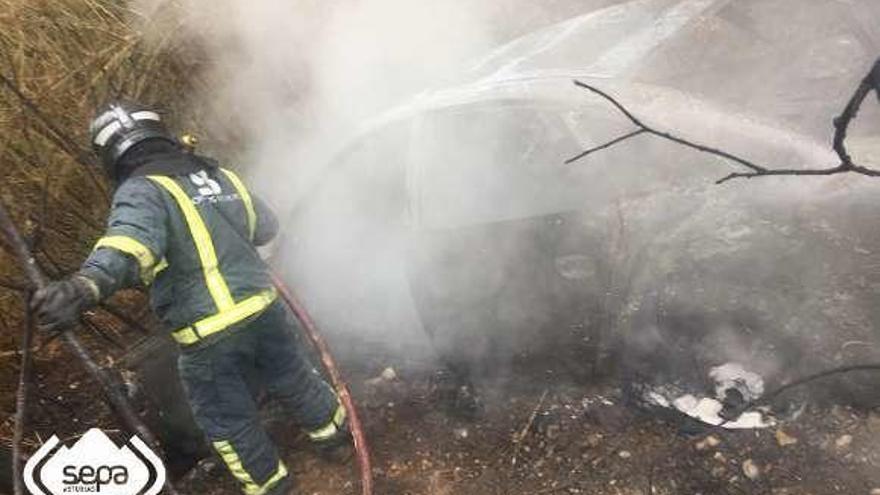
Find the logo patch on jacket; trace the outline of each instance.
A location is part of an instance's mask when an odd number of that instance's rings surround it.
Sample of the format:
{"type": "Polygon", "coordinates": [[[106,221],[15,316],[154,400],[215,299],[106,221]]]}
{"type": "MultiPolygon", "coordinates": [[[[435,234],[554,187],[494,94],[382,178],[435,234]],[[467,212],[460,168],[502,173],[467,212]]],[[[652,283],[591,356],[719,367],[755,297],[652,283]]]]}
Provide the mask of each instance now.
{"type": "Polygon", "coordinates": [[[221,186],[219,182],[209,176],[205,170],[200,171],[189,175],[190,181],[197,187],[198,195],[192,198],[194,204],[198,205],[205,201],[208,201],[213,203],[229,201],[234,201],[240,199],[238,193],[224,194],[221,186]]]}

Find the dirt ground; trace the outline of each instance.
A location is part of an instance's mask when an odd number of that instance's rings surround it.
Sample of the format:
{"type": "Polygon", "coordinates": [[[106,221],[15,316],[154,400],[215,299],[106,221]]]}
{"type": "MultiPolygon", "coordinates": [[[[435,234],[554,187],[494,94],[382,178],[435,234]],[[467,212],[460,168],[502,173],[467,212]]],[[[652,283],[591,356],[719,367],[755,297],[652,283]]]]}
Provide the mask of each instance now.
{"type": "MultiPolygon", "coordinates": [[[[360,410],[372,452],[376,495],[460,495],[531,494],[660,495],[768,494],[773,495],[880,494],[880,410],[872,410],[870,400],[861,408],[846,406],[845,395],[813,394],[800,414],[765,430],[686,432],[681,422],[644,411],[625,399],[620,376],[574,376],[571,364],[544,357],[521,356],[495,380],[477,382],[484,409],[475,418],[464,418],[452,406],[436,363],[405,362],[389,357],[371,357],[361,364],[345,358],[344,370],[360,410]]],[[[117,423],[82,368],[54,341],[37,354],[35,383],[25,448],[32,452],[54,432],[67,444],[92,426],[119,432],[117,423]]],[[[339,467],[319,460],[295,426],[266,412],[274,439],[278,439],[302,495],[359,494],[355,464],[339,467]]],[[[182,494],[240,494],[234,480],[218,462],[208,459],[177,482],[182,494]]],[[[5,416],[0,421],[0,438],[10,439],[13,405],[12,386],[1,390],[5,416]]],[[[856,378],[844,375],[823,380],[821,391],[843,389],[856,378]]],[[[16,355],[5,356],[2,371],[11,379],[17,372],[16,355]]],[[[91,348],[108,347],[94,336],[83,335],[91,348]]],[[[101,364],[110,366],[118,353],[108,352],[101,364]]],[[[861,362],[876,361],[866,347],[867,356],[850,357],[861,362]]],[[[873,375],[859,377],[870,384],[873,375]]]]}
{"type": "MultiPolygon", "coordinates": [[[[485,409],[473,419],[464,419],[452,408],[435,363],[404,362],[390,357],[372,357],[360,364],[344,358],[344,370],[360,410],[372,452],[376,495],[461,495],[530,494],[661,495],[768,494],[773,495],[880,494],[880,412],[870,400],[852,408],[863,388],[850,389],[858,377],[845,375],[825,379],[800,413],[770,429],[739,431],[718,430],[686,433],[680,422],[650,414],[625,399],[620,376],[574,376],[571,364],[544,357],[518,356],[511,368],[494,381],[477,383],[485,409]],[[847,401],[846,389],[858,392],[847,401]]],[[[55,341],[36,354],[34,386],[25,448],[32,452],[54,432],[67,444],[93,426],[116,432],[119,427],[80,365],[55,341]]],[[[332,466],[317,458],[294,425],[276,418],[270,426],[296,479],[301,495],[359,494],[356,466],[332,466]]],[[[178,482],[182,494],[239,494],[236,483],[222,466],[209,459],[178,482]]],[[[2,356],[0,439],[10,439],[17,355],[2,356]]],[[[847,353],[838,362],[877,362],[872,343],[862,337],[859,346],[852,346],[854,335],[842,334],[847,353]]],[[[91,349],[108,348],[97,336],[82,334],[91,349]]],[[[111,366],[121,351],[102,353],[101,365],[111,366]]],[[[834,355],[833,348],[811,348],[811,353],[834,355]]],[[[874,384],[873,375],[859,375],[862,383],[874,384]]],[[[802,376],[803,371],[791,370],[790,376],[802,376]]]]}
{"type": "MultiPolygon", "coordinates": [[[[397,370],[395,379],[353,380],[372,451],[377,495],[591,494],[601,495],[692,494],[771,494],[775,495],[880,494],[880,415],[836,405],[810,405],[795,419],[766,430],[733,431],[719,430],[687,435],[676,425],[626,404],[614,382],[579,384],[551,373],[525,386],[514,379],[484,389],[484,412],[473,420],[460,419],[450,412],[431,372],[424,370],[397,370]]],[[[296,432],[282,423],[273,426],[277,438],[287,438],[284,451],[303,495],[359,494],[355,466],[340,468],[316,459],[296,432]]],[[[222,469],[203,464],[184,482],[184,493],[237,494],[234,483],[222,469]]]]}
{"type": "MultiPolygon", "coordinates": [[[[679,423],[647,413],[626,401],[616,379],[577,380],[548,367],[542,372],[533,362],[527,370],[514,370],[493,383],[480,383],[484,410],[474,419],[463,419],[453,411],[432,365],[413,366],[387,361],[383,365],[347,372],[364,421],[372,452],[376,495],[594,494],[598,495],[697,494],[770,494],[775,495],[880,494],[880,413],[828,403],[809,403],[800,415],[771,429],[740,431],[715,430],[694,434],[684,433],[679,423]],[[382,376],[383,366],[393,368],[395,377],[382,376]]],[[[59,350],[36,362],[38,384],[26,448],[33,450],[51,431],[67,442],[94,425],[113,431],[115,422],[82,371],[59,350]]],[[[303,495],[359,494],[356,468],[353,463],[341,468],[318,459],[295,427],[280,419],[270,423],[303,495]]],[[[182,493],[215,495],[239,493],[234,481],[218,463],[208,460],[178,482],[182,493]]],[[[9,416],[2,423],[5,438],[11,421],[9,416]]]]}

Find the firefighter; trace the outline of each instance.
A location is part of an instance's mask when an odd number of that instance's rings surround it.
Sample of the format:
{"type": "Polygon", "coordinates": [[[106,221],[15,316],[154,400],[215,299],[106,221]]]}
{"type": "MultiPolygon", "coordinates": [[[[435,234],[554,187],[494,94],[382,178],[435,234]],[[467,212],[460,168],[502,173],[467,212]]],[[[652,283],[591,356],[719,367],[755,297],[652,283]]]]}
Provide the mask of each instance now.
{"type": "Polygon", "coordinates": [[[235,173],[193,153],[169,133],[157,112],[131,102],[117,102],[100,111],[90,125],[91,142],[115,188],[106,235],[98,240],[90,256],[76,273],[65,280],[54,282],[34,295],[32,305],[43,330],[52,331],[73,327],[81,314],[120,289],[142,285],[150,288],[151,306],[180,348],[179,372],[196,421],[246,495],[283,494],[292,489],[291,476],[260,421],[252,389],[254,376],[327,456],[338,460],[345,456],[350,436],[344,411],[334,390],[322,379],[299,348],[294,320],[277,298],[270,275],[256,248],[271,241],[279,226],[270,208],[250,191],[235,173]]]}

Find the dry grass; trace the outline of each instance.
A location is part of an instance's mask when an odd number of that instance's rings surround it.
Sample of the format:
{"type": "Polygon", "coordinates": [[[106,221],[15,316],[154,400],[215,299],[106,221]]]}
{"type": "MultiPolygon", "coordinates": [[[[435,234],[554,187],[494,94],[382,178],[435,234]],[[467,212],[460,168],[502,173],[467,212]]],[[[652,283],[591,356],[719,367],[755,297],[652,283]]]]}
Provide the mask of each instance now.
{"type": "MultiPolygon", "coordinates": [[[[132,10],[124,0],[0,0],[0,74],[11,83],[0,88],[0,200],[11,212],[16,222],[28,236],[37,234],[35,252],[45,271],[56,277],[76,269],[103,228],[110,188],[93,162],[87,139],[87,126],[96,106],[112,98],[128,97],[170,112],[182,106],[200,71],[200,56],[190,43],[181,51],[169,23],[174,5],[170,2],[148,17],[132,10]],[[33,106],[45,117],[40,119],[33,106]],[[168,33],[156,38],[155,33],[168,33]]],[[[26,285],[16,260],[0,248],[0,354],[14,351],[22,319],[22,298],[17,286],[26,285]]],[[[12,412],[11,390],[15,382],[15,368],[8,359],[0,367],[0,417],[12,412]]],[[[128,303],[144,306],[143,296],[128,297],[128,303]]]]}
{"type": "MultiPolygon", "coordinates": [[[[0,171],[3,181],[0,196],[21,226],[44,224],[39,250],[48,271],[68,271],[75,267],[101,230],[108,200],[109,189],[97,169],[89,164],[92,158],[87,145],[86,126],[96,106],[112,98],[123,96],[171,110],[181,102],[199,68],[183,52],[174,48],[170,35],[163,40],[148,39],[132,26],[141,26],[141,31],[158,31],[152,23],[117,0],[0,0],[0,72],[22,95],[0,84],[0,171]],[[40,119],[21,96],[32,103],[46,118],[40,119]]],[[[13,261],[2,257],[0,280],[21,280],[13,261]]],[[[161,10],[154,19],[163,19],[161,10]]]]}

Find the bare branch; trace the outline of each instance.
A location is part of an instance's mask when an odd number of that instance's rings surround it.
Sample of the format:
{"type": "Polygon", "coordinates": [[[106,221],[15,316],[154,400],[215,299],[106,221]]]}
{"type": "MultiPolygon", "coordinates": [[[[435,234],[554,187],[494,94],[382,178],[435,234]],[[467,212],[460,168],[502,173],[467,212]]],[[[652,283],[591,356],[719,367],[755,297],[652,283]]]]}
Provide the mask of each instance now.
{"type": "Polygon", "coordinates": [[[760,172],[732,173],[717,181],[716,184],[722,184],[730,180],[740,178],[751,178],[767,176],[824,176],[850,172],[871,177],[875,177],[880,176],[880,171],[858,166],[851,166],[839,165],[841,166],[823,169],[771,169],[760,172]]]}
{"type": "Polygon", "coordinates": [[[855,119],[862,104],[872,89],[880,96],[880,59],[878,59],[867,76],[862,80],[841,114],[833,120],[835,131],[833,142],[833,148],[840,158],[842,165],[852,168],[858,167],[853,162],[846,148],[845,143],[847,136],[847,132],[851,121],[855,119]]]}
{"type": "Polygon", "coordinates": [[[619,101],[607,93],[589,84],[575,80],[574,85],[588,90],[609,102],[638,129],[614,139],[604,144],[585,151],[565,162],[567,165],[594,153],[614,146],[642,134],[649,134],[701,152],[710,154],[731,161],[748,169],[748,172],[734,172],[718,180],[715,184],[722,184],[734,179],[773,176],[824,176],[842,173],[853,173],[871,177],[880,177],[880,171],[854,163],[845,145],[849,126],[856,116],[865,99],[873,89],[880,99],[880,59],[878,59],[867,76],[863,79],[850,99],[840,116],[834,119],[835,132],[832,146],[840,159],[840,165],[818,169],[771,169],[726,151],[694,142],[668,132],[660,131],[644,123],[619,101]]]}
{"type": "MultiPolygon", "coordinates": [[[[80,210],[87,209],[91,206],[81,198],[63,189],[61,193],[66,193],[69,198],[79,204],[79,207],[70,207],[65,209],[65,213],[71,214],[76,218],[89,227],[95,230],[100,231],[105,227],[93,219],[82,214],[80,210]]],[[[35,169],[41,168],[39,164],[35,162],[33,158],[11,142],[7,148],[17,157],[35,169]]],[[[60,195],[53,195],[49,194],[47,200],[64,203],[65,199],[60,195]]]]}
{"type": "Polygon", "coordinates": [[[23,456],[21,450],[22,438],[23,440],[27,408],[27,401],[31,379],[32,361],[33,323],[31,311],[28,309],[29,297],[24,300],[25,309],[25,316],[23,324],[20,348],[21,355],[19,381],[16,396],[16,408],[13,433],[13,482],[15,495],[20,495],[24,493],[23,480],[21,476],[23,469],[23,456]]]}
{"type": "Polygon", "coordinates": [[[48,118],[32,100],[26,96],[16,84],[0,72],[0,83],[18,99],[24,108],[34,115],[47,130],[46,137],[78,163],[85,168],[86,174],[100,192],[104,195],[105,199],[109,199],[109,193],[103,183],[98,179],[94,168],[90,165],[88,155],[78,146],[48,118]]]}
{"type": "MultiPolygon", "coordinates": [[[[70,329],[65,329],[60,335],[69,351],[83,364],[89,374],[101,387],[114,411],[120,416],[123,422],[131,431],[136,433],[149,444],[160,448],[158,440],[146,426],[140,418],[127,398],[121,393],[112,377],[94,361],[88,350],[84,347],[80,340],[70,329]]],[[[27,244],[17,228],[11,220],[5,207],[0,202],[0,231],[6,238],[24,267],[25,272],[33,285],[38,288],[42,288],[47,285],[48,279],[37,264],[27,244]]],[[[165,486],[168,493],[172,495],[178,495],[170,480],[166,480],[165,486]]]]}
{"type": "MultiPolygon", "coordinates": [[[[645,124],[639,119],[621,103],[612,96],[597,88],[581,81],[574,81],[575,85],[588,90],[600,96],[608,101],[613,105],[635,125],[641,132],[637,131],[611,141],[605,145],[600,146],[579,155],[577,159],[582,158],[592,153],[612,146],[643,133],[647,133],[702,152],[708,153],[725,158],[740,164],[756,172],[764,172],[766,168],[727,152],[690,141],[686,139],[667,132],[659,131],[645,124]]],[[[573,163],[574,158],[565,163],[573,163]]]]}
{"type": "Polygon", "coordinates": [[[644,129],[640,129],[614,139],[602,145],[589,149],[574,157],[565,161],[565,164],[569,164],[595,152],[611,147],[618,143],[644,133],[648,131],[644,129]]]}

